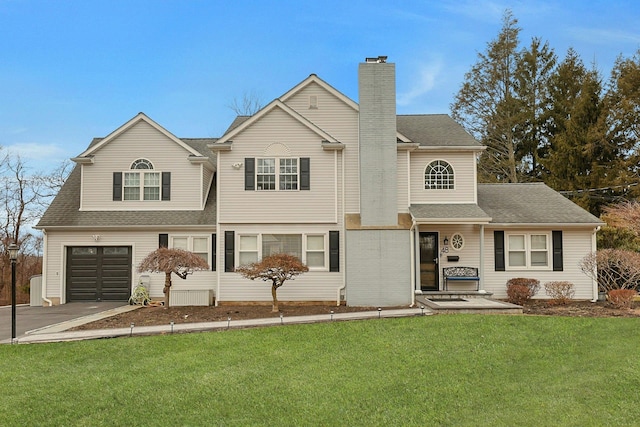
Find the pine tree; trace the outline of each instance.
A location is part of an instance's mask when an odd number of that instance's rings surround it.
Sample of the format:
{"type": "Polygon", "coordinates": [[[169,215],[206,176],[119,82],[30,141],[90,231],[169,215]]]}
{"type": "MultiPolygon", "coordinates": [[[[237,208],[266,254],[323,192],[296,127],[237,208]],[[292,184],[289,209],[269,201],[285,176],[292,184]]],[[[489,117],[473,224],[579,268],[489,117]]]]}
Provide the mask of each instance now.
{"type": "Polygon", "coordinates": [[[517,170],[519,161],[516,157],[516,143],[514,132],[518,118],[519,102],[515,94],[515,78],[518,59],[519,29],[511,11],[507,10],[503,17],[503,26],[496,39],[488,43],[487,52],[478,54],[478,61],[465,76],[465,81],[451,106],[452,117],[460,123],[478,140],[488,147],[481,157],[479,166],[480,180],[487,181],[519,182],[519,178],[517,170]]]}

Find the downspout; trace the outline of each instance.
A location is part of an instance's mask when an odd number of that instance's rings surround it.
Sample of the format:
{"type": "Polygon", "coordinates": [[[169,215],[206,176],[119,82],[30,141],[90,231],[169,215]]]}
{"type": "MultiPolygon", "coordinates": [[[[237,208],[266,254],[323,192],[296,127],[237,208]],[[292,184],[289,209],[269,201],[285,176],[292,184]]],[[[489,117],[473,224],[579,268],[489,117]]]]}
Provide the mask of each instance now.
{"type": "MultiPolygon", "coordinates": [[[[597,271],[597,266],[596,269],[596,276],[595,274],[596,280],[592,279],[592,292],[593,298],[590,302],[597,302],[598,298],[598,294],[597,271]]],[[[597,240],[596,235],[597,231],[599,231],[601,227],[599,226],[595,228],[594,229],[592,233],[592,252],[596,252],[597,250],[597,240]]]]}
{"type": "Polygon", "coordinates": [[[410,229],[410,246],[411,244],[410,253],[410,283],[411,303],[410,307],[415,307],[415,283],[416,277],[415,264],[415,252],[416,254],[415,245],[415,241],[414,230],[416,226],[415,219],[412,220],[412,225],[410,229]]]}
{"type": "Polygon", "coordinates": [[[485,241],[484,239],[485,235],[485,231],[484,224],[480,224],[480,256],[479,271],[479,275],[480,279],[478,289],[479,287],[479,292],[483,293],[485,292],[484,285],[484,269],[485,247],[485,241]]]}
{"type": "MultiPolygon", "coordinates": [[[[341,300],[341,295],[342,291],[346,289],[346,238],[345,215],[346,208],[345,207],[345,160],[344,151],[341,151],[340,155],[341,161],[341,192],[342,230],[343,240],[342,238],[343,246],[343,250],[339,252],[344,255],[344,264],[341,270],[342,281],[342,285],[337,288],[336,306],[340,306],[341,300]]],[[[336,154],[336,162],[337,160],[337,152],[336,154]]]]}
{"type": "Polygon", "coordinates": [[[48,258],[46,263],[44,261],[44,253],[47,253],[48,242],[48,238],[46,230],[42,228],[43,236],[43,255],[42,278],[42,284],[41,297],[43,301],[49,304],[49,306],[53,306],[53,302],[46,298],[47,269],[48,261],[48,258]]]}

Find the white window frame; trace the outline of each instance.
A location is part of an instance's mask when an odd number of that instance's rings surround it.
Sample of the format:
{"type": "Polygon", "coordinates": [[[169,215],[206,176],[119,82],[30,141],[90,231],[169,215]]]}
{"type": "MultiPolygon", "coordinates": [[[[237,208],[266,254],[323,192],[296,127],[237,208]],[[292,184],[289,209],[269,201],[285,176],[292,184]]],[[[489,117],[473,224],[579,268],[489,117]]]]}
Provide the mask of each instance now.
{"type": "Polygon", "coordinates": [[[240,233],[237,235],[235,256],[235,267],[239,267],[243,264],[240,261],[241,253],[257,253],[257,261],[261,260],[263,256],[263,235],[294,235],[301,236],[301,260],[303,264],[307,265],[307,252],[323,252],[324,265],[321,267],[309,267],[310,271],[329,271],[329,264],[328,237],[328,233],[298,233],[276,232],[272,232],[268,233],[240,233]],[[308,245],[308,237],[312,236],[323,236],[323,250],[309,250],[308,245]],[[257,250],[243,250],[241,243],[244,237],[256,237],[257,250]]]}
{"type": "Polygon", "coordinates": [[[161,201],[162,197],[162,172],[154,169],[153,165],[148,159],[140,158],[131,163],[129,170],[123,171],[123,188],[122,201],[137,201],[152,202],[161,201]],[[145,190],[148,189],[157,189],[157,198],[147,198],[145,190]],[[130,198],[127,189],[133,189],[138,188],[137,198],[130,198]],[[137,185],[127,185],[128,177],[133,177],[137,175],[137,185]],[[147,185],[147,178],[153,176],[155,181],[157,181],[157,185],[147,185]]]}
{"type": "Polygon", "coordinates": [[[175,240],[180,239],[186,239],[186,248],[178,247],[178,249],[183,249],[193,253],[197,255],[201,255],[206,253],[206,259],[202,256],[211,267],[211,236],[206,234],[200,235],[171,235],[169,245],[170,248],[176,248],[175,244],[175,240]],[[205,245],[206,252],[200,251],[195,251],[194,242],[197,239],[201,239],[206,240],[206,247],[205,245]]]}
{"type": "Polygon", "coordinates": [[[505,242],[506,246],[505,257],[506,270],[552,270],[552,250],[550,246],[551,240],[551,236],[549,233],[541,232],[530,232],[526,233],[520,232],[516,232],[512,233],[505,233],[505,242]],[[512,266],[510,263],[510,252],[524,252],[525,258],[525,265],[521,266],[512,266]],[[535,252],[539,253],[546,252],[546,265],[532,265],[532,258],[531,254],[535,252]],[[533,248],[532,245],[533,236],[544,236],[546,248],[545,250],[537,249],[533,248]],[[524,249],[511,249],[511,238],[516,236],[522,236],[524,239],[524,249]]]}
{"type": "Polygon", "coordinates": [[[256,159],[255,187],[257,191],[300,191],[300,159],[297,157],[260,157],[256,159]],[[260,188],[263,186],[259,182],[259,176],[274,176],[274,188],[260,188]],[[260,170],[264,167],[261,163],[266,160],[272,160],[274,167],[273,173],[266,173],[260,170]],[[283,188],[287,183],[284,177],[295,177],[294,182],[295,188],[283,188]],[[292,166],[295,168],[295,172],[287,172],[286,168],[292,166]],[[296,162],[292,165],[287,165],[287,162],[296,162]],[[284,173],[282,170],[283,166],[285,169],[284,173]]]}
{"type": "Polygon", "coordinates": [[[455,171],[451,163],[441,159],[435,159],[427,164],[424,170],[424,188],[427,190],[455,190],[455,171]],[[435,170],[439,168],[450,170],[445,174],[441,171],[436,171],[432,172],[431,169],[435,170]],[[429,182],[432,177],[435,181],[433,184],[429,182]]]}

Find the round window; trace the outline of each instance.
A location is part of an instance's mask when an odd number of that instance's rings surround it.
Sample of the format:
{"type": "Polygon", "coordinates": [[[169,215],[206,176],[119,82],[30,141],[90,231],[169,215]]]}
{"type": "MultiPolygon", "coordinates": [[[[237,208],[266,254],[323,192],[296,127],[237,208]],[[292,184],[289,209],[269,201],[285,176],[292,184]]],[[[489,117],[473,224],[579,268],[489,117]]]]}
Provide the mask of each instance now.
{"type": "Polygon", "coordinates": [[[454,250],[460,250],[463,248],[464,244],[464,240],[462,235],[458,233],[452,235],[451,240],[451,245],[454,250]]]}

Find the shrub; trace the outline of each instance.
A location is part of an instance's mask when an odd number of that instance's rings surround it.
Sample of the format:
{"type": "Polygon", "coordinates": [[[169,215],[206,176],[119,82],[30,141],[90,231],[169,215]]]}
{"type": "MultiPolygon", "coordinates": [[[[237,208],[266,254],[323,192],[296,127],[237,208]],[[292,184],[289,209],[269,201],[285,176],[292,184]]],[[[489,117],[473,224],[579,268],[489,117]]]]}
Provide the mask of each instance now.
{"type": "Polygon", "coordinates": [[[551,297],[554,302],[560,304],[566,304],[573,298],[575,294],[574,287],[573,283],[566,281],[551,281],[544,284],[547,295],[551,297]]]}
{"type": "Polygon", "coordinates": [[[510,284],[512,285],[507,285],[507,297],[508,302],[519,305],[523,304],[530,299],[530,292],[528,287],[524,285],[514,284],[510,284]]]}
{"type": "Polygon", "coordinates": [[[507,291],[508,301],[515,304],[521,305],[536,295],[540,288],[540,283],[538,279],[522,278],[512,278],[507,283],[507,291]]]}
{"type": "Polygon", "coordinates": [[[611,290],[608,294],[610,302],[617,308],[623,309],[624,308],[628,309],[632,307],[631,306],[633,300],[637,293],[635,290],[629,289],[619,289],[615,290],[611,290]]]}
{"type": "Polygon", "coordinates": [[[580,267],[583,272],[593,280],[597,280],[598,286],[600,291],[607,292],[618,289],[637,289],[640,279],[640,253],[626,250],[614,249],[603,249],[585,256],[580,262],[580,267]]]}

